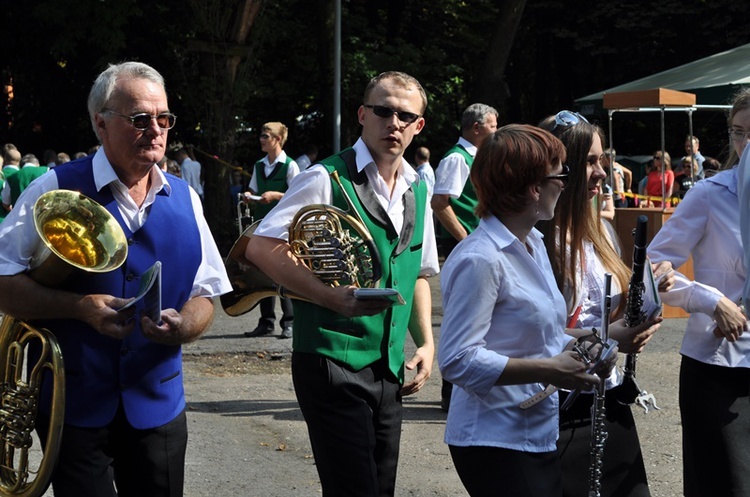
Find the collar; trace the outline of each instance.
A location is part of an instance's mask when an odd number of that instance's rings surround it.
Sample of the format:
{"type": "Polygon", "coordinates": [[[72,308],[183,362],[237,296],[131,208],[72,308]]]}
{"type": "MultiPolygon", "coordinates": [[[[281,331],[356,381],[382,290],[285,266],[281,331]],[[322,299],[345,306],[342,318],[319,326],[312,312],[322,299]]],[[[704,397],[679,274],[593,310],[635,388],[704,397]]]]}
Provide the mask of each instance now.
{"type": "MultiPolygon", "coordinates": [[[[516,236],[501,222],[493,215],[480,219],[480,226],[485,230],[502,251],[503,250],[514,243],[520,243],[516,236]]],[[[543,237],[542,233],[535,228],[532,228],[527,236],[527,243],[533,246],[538,246],[542,241],[543,237]]]]}
{"type": "Polygon", "coordinates": [[[460,145],[473,157],[475,156],[477,151],[477,147],[463,137],[459,137],[458,144],[459,145],[460,145]]]}
{"type": "MultiPolygon", "coordinates": [[[[282,150],[281,152],[274,163],[274,164],[279,163],[285,163],[287,159],[287,154],[282,150]]],[[[269,166],[272,165],[269,160],[269,158],[267,154],[261,161],[265,163],[264,164],[269,166]]]]}
{"type": "MultiPolygon", "coordinates": [[[[356,160],[357,172],[361,172],[368,166],[374,167],[377,171],[377,167],[368,148],[360,136],[352,148],[356,151],[356,160]]],[[[399,178],[403,178],[409,186],[416,181],[417,181],[418,175],[408,162],[402,157],[398,173],[399,178]]]]}
{"type": "MultiPolygon", "coordinates": [[[[108,159],[104,151],[104,147],[100,147],[95,154],[92,160],[93,164],[93,169],[94,181],[97,192],[101,191],[104,187],[113,183],[121,185],[127,192],[127,187],[121,182],[108,159]]],[[[167,195],[171,195],[171,186],[160,168],[154,164],[150,170],[151,180],[151,189],[157,193],[163,190],[167,195]]]]}

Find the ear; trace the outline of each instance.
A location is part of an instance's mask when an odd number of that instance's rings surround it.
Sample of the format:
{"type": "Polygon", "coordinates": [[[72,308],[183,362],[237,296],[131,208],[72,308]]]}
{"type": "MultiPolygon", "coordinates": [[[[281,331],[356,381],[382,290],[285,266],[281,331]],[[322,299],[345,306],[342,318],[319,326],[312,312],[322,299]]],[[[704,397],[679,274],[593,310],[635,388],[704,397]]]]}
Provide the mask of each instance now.
{"type": "Polygon", "coordinates": [[[420,117],[415,124],[415,135],[419,134],[421,132],[425,125],[425,119],[422,117],[420,117]]]}
{"type": "Polygon", "coordinates": [[[364,106],[360,105],[357,112],[358,116],[358,121],[360,125],[364,125],[365,114],[366,110],[364,106]]]}
{"type": "Polygon", "coordinates": [[[101,113],[96,113],[94,116],[94,122],[99,135],[102,136],[106,133],[106,129],[107,123],[101,113]]]}
{"type": "Polygon", "coordinates": [[[534,203],[538,202],[541,197],[541,191],[542,187],[541,183],[536,183],[528,187],[528,193],[529,197],[532,201],[534,203]]]}

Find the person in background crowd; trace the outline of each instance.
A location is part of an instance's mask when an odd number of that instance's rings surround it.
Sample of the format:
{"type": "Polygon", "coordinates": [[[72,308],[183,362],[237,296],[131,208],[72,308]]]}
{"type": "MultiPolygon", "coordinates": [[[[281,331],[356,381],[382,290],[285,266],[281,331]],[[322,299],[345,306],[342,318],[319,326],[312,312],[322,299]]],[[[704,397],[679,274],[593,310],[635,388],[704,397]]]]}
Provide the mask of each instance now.
{"type": "Polygon", "coordinates": [[[431,294],[427,278],[439,272],[431,210],[426,199],[426,189],[403,155],[415,135],[423,130],[427,96],[417,80],[403,72],[385,72],[370,80],[356,115],[363,131],[355,145],[306,169],[262,222],[247,246],[246,257],[282,286],[309,301],[295,300],[292,376],[299,405],[306,423],[324,496],[385,497],[395,495],[402,417],[402,397],[419,392],[431,374],[434,352],[431,319],[431,294]],[[381,299],[356,298],[353,285],[327,286],[291,253],[288,237],[290,223],[300,208],[313,204],[329,204],[347,210],[346,193],[370,233],[379,253],[382,269],[380,287],[398,290],[406,305],[396,305],[381,299]],[[408,330],[416,346],[415,354],[405,364],[404,347],[408,330]],[[404,368],[417,374],[404,384],[404,368]],[[330,177],[333,170],[339,174],[341,186],[330,177]]]}
{"type": "Polygon", "coordinates": [[[668,152],[659,150],[654,153],[653,160],[653,166],[647,176],[646,192],[649,197],[649,205],[656,207],[661,207],[662,203],[662,193],[666,201],[666,207],[670,205],[669,199],[672,197],[674,185],[674,173],[671,166],[671,158],[668,152]],[[664,169],[664,173],[662,175],[662,165],[664,169]]]}
{"type": "MultiPolygon", "coordinates": [[[[704,170],[704,166],[705,158],[700,151],[700,141],[698,137],[692,135],[692,140],[690,135],[686,136],[684,146],[686,155],[682,157],[677,167],[674,171],[676,175],[683,170],[684,160],[692,158],[696,160],[698,164],[698,171],[695,175],[695,180],[704,179],[705,175],[704,170]]],[[[690,169],[685,171],[686,175],[690,176],[690,169]]]]}
{"type": "MultiPolygon", "coordinates": [[[[262,151],[267,154],[264,158],[255,163],[249,187],[250,193],[245,196],[250,200],[250,194],[260,196],[256,204],[254,216],[256,221],[264,218],[285,194],[292,180],[299,172],[296,162],[284,152],[283,148],[288,136],[288,128],[280,122],[267,122],[261,129],[260,142],[262,151]]],[[[276,297],[266,297],[260,301],[261,316],[255,329],[244,333],[245,337],[257,337],[269,334],[274,330],[276,297]]],[[[294,313],[291,298],[280,297],[282,316],[279,323],[282,329],[280,337],[285,339],[292,338],[294,313]]]]}
{"type": "Polygon", "coordinates": [[[39,161],[34,154],[27,154],[22,157],[21,161],[22,165],[21,169],[7,178],[0,195],[4,209],[9,212],[18,199],[21,193],[30,185],[32,181],[49,171],[48,167],[39,165],[39,161]]]}
{"type": "Polygon", "coordinates": [[[430,157],[430,152],[428,148],[424,147],[418,147],[415,153],[414,159],[415,163],[415,169],[421,180],[424,181],[427,186],[428,196],[428,200],[430,200],[432,196],[435,182],[435,177],[433,169],[429,161],[430,157]]]}
{"type": "Polygon", "coordinates": [[[604,151],[602,162],[602,166],[607,174],[607,183],[609,183],[610,176],[609,171],[611,166],[612,177],[614,184],[609,186],[613,188],[614,208],[621,208],[629,206],[626,194],[632,193],[632,172],[626,167],[615,161],[616,155],[616,151],[610,148],[604,151]]]}
{"type": "MultiPolygon", "coordinates": [[[[561,142],[547,131],[532,126],[511,124],[497,130],[479,146],[471,171],[471,179],[477,193],[479,226],[457,245],[444,265],[441,280],[444,316],[437,362],[442,373],[453,385],[453,396],[446,424],[445,439],[461,481],[472,497],[491,497],[502,495],[545,497],[562,495],[561,463],[556,451],[558,412],[557,392],[525,410],[518,406],[539,392],[539,383],[588,390],[603,380],[590,373],[572,348],[576,341],[565,334],[566,312],[565,300],[557,287],[541,235],[534,227],[538,221],[552,219],[558,199],[568,183],[565,148],[561,142]]],[[[613,355],[602,370],[607,373],[614,366],[613,355]]]]}
{"type": "MultiPolygon", "coordinates": [[[[496,109],[485,104],[475,103],[466,108],[461,118],[461,135],[457,143],[448,151],[440,162],[435,173],[436,179],[431,204],[436,217],[440,224],[439,243],[441,255],[447,259],[454,246],[475,229],[480,221],[474,212],[477,202],[474,187],[469,179],[471,168],[477,148],[486,138],[496,131],[498,123],[498,113],[496,109]]],[[[441,391],[441,408],[446,411],[449,409],[451,397],[451,384],[444,380],[441,391]]]]}
{"type": "Polygon", "coordinates": [[[295,161],[297,164],[300,172],[306,169],[317,160],[318,154],[318,148],[313,144],[309,144],[304,148],[304,153],[295,159],[295,161]]]}
{"type": "MultiPolygon", "coordinates": [[[[232,289],[216,244],[203,216],[201,201],[184,181],[165,177],[156,164],[165,154],[168,130],[175,125],[175,116],[170,113],[162,76],[151,67],[135,61],[108,66],[96,79],[89,94],[88,108],[92,126],[102,146],[95,155],[60,165],[25,189],[0,229],[0,310],[53,331],[65,361],[65,409],[60,452],[52,477],[53,492],[56,497],[182,497],[187,436],[181,345],[198,339],[213,320],[213,298],[232,289]],[[126,263],[109,273],[77,273],[52,289],[38,283],[27,274],[29,260],[41,242],[31,219],[34,203],[41,194],[58,188],[79,191],[105,207],[116,219],[129,241],[126,263]],[[137,292],[143,272],[161,260],[161,311],[158,322],[137,313],[135,306],[121,311],[137,292]]],[[[51,412],[49,384],[44,382],[36,426],[41,440],[46,440],[51,412]]]]}
{"type": "Polygon", "coordinates": [[[183,179],[197,192],[202,201],[204,199],[204,195],[201,164],[193,158],[188,148],[183,147],[177,150],[175,154],[175,159],[178,164],[182,179],[183,179]]]}
{"type": "MultiPolygon", "coordinates": [[[[750,91],[746,87],[735,96],[728,120],[731,149],[729,163],[732,167],[706,179],[696,182],[649,244],[648,255],[653,262],[668,261],[677,268],[692,257],[694,272],[693,282],[680,272],[673,290],[660,294],[664,303],[681,308],[690,313],[680,351],[679,400],[682,430],[683,492],[688,497],[726,496],[735,497],[750,495],[750,461],[746,458],[750,435],[749,373],[750,363],[750,335],[746,334],[747,319],[743,297],[743,285],[747,285],[747,266],[743,259],[743,241],[749,232],[746,209],[750,202],[747,196],[747,152],[736,166],[746,147],[750,127],[750,91]]],[[[748,262],[748,244],[744,243],[744,260],[748,262]]]]}
{"type": "Polygon", "coordinates": [[[65,152],[61,152],[56,155],[56,161],[55,159],[56,166],[58,166],[65,163],[72,161],[71,160],[70,156],[66,153],[65,152]]]}
{"type": "Polygon", "coordinates": [[[699,179],[697,174],[698,168],[698,162],[688,156],[688,157],[682,159],[681,163],[681,167],[679,171],[675,173],[674,188],[674,192],[677,197],[681,199],[684,198],[685,193],[694,185],[694,177],[696,182],[699,179]]]}

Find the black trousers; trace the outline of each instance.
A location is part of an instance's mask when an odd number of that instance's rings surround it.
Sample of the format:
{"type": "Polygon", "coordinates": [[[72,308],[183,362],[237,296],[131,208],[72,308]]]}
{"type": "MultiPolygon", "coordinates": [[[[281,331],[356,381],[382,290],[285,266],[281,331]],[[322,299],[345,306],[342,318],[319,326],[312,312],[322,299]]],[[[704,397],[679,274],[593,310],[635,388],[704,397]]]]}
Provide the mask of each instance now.
{"type": "Polygon", "coordinates": [[[731,368],[711,365],[683,356],[681,364],[679,399],[682,425],[683,445],[683,473],[684,495],[688,497],[707,496],[737,497],[750,495],[750,368],[731,368]]]}
{"type": "MultiPolygon", "coordinates": [[[[185,455],[187,444],[187,425],[184,411],[177,418],[163,426],[147,430],[138,430],[129,425],[121,406],[114,419],[109,425],[99,428],[82,428],[65,424],[63,430],[60,452],[52,478],[52,484],[55,497],[181,497],[183,493],[185,455]]],[[[46,440],[48,420],[41,414],[38,418],[37,430],[41,440],[46,440]]]]}
{"type": "Polygon", "coordinates": [[[497,447],[477,446],[462,447],[450,445],[449,447],[454,464],[461,481],[471,497],[562,497],[562,491],[559,459],[556,452],[536,453],[524,452],[497,447]]]}
{"type": "MultiPolygon", "coordinates": [[[[606,419],[604,424],[607,434],[602,461],[601,496],[606,497],[646,497],[650,496],[644,462],[634,419],[630,406],[621,404],[616,400],[618,386],[607,391],[605,398],[606,419]]],[[[569,409],[560,413],[560,435],[558,441],[558,451],[562,464],[563,494],[568,497],[588,496],[591,437],[591,410],[594,394],[580,394],[569,409]]],[[[560,406],[568,394],[560,392],[560,406]]]]}
{"type": "Polygon", "coordinates": [[[306,422],[324,497],[385,497],[394,495],[399,452],[402,417],[402,409],[399,383],[384,365],[378,363],[355,372],[332,360],[319,355],[294,352],[292,358],[292,374],[297,399],[306,422]]]}
{"type": "MultiPolygon", "coordinates": [[[[276,318],[275,309],[276,297],[268,297],[260,300],[260,307],[261,315],[259,323],[268,326],[272,331],[274,327],[276,318]]],[[[283,315],[280,321],[280,325],[282,329],[286,326],[292,326],[293,322],[293,304],[290,298],[281,298],[280,303],[283,315]]]]}

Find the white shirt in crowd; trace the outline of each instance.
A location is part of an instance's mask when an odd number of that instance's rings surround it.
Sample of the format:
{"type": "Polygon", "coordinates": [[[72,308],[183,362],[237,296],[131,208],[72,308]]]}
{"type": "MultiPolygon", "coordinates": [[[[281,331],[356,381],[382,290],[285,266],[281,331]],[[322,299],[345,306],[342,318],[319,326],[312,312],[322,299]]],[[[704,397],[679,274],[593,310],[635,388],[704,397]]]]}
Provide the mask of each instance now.
{"type": "MultiPolygon", "coordinates": [[[[270,163],[267,154],[262,160],[264,164],[264,173],[267,177],[273,171],[277,163],[283,163],[287,160],[287,155],[283,150],[274,163],[270,163]]],[[[295,161],[291,161],[287,169],[286,180],[287,185],[291,185],[291,182],[294,177],[299,174],[300,170],[296,162],[295,161]]],[[[258,194],[265,193],[258,191],[258,183],[254,167],[253,172],[249,185],[250,190],[258,194]]]]}
{"type": "MultiPolygon", "coordinates": [[[[454,198],[460,197],[463,191],[466,182],[469,178],[470,174],[470,169],[463,156],[459,152],[454,152],[443,158],[440,162],[435,172],[435,179],[434,194],[447,194],[454,198]]],[[[461,136],[457,142],[473,157],[476,155],[477,148],[461,136]]]]}

